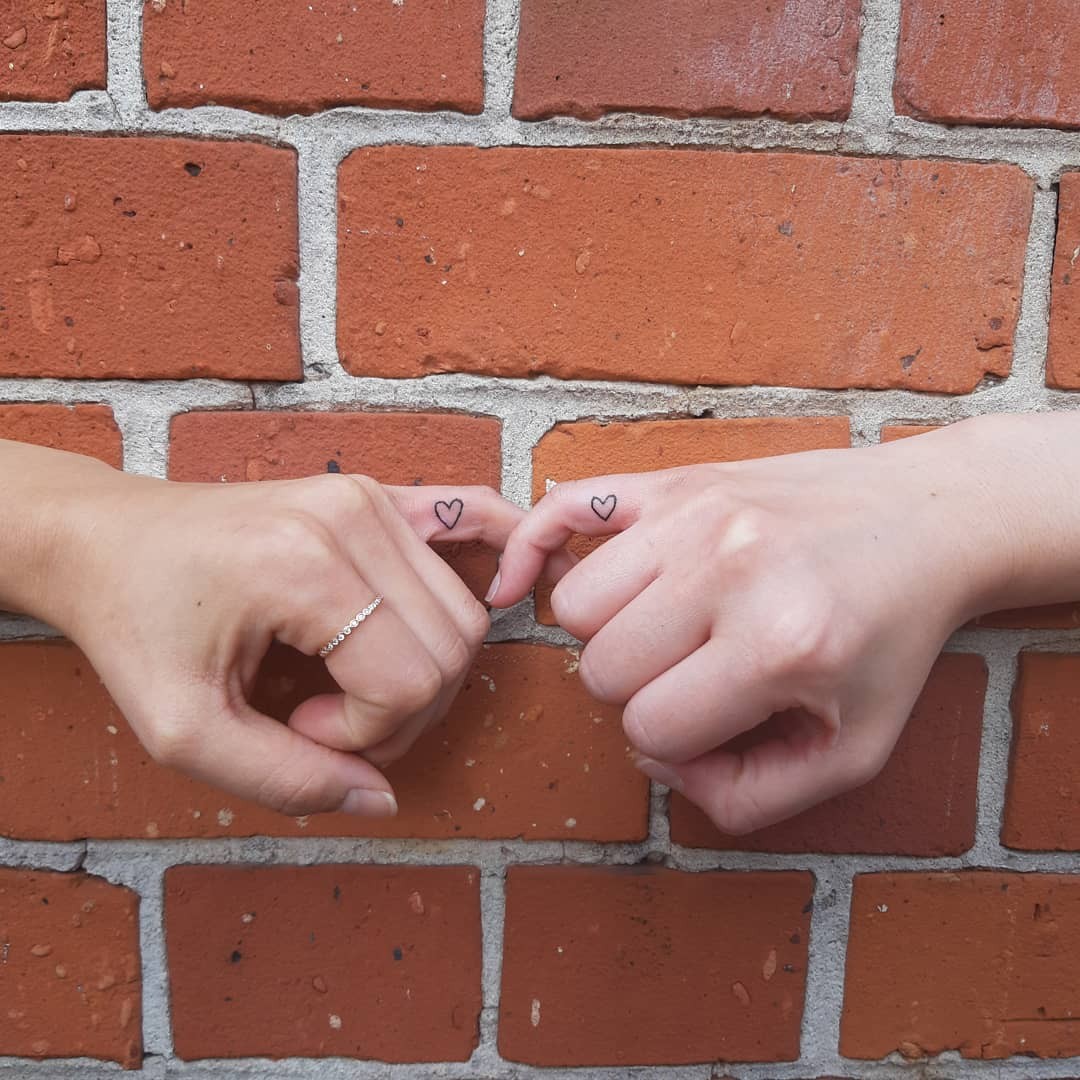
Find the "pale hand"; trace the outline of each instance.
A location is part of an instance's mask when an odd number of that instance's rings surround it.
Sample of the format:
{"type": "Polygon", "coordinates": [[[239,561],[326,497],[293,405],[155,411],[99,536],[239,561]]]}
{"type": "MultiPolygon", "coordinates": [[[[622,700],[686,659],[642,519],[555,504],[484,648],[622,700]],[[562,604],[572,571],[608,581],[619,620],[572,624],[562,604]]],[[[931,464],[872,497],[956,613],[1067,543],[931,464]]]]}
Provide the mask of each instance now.
{"type": "Polygon", "coordinates": [[[384,487],[362,476],[327,475],[304,480],[227,485],[178,484],[122,475],[95,463],[67,456],[66,485],[78,474],[78,496],[61,500],[52,518],[61,554],[51,560],[42,602],[24,601],[22,608],[53,622],[82,648],[154,760],[291,816],[334,810],[381,816],[396,812],[391,786],[378,769],[393,760],[446,711],[489,627],[487,613],[452,570],[427,545],[427,540],[481,540],[499,549],[523,513],[488,488],[384,487]],[[255,711],[248,702],[260,664],[274,638],[313,656],[378,594],[386,599],[328,658],[328,669],[344,692],[317,696],[299,706],[285,725],[255,711]]]}
{"type": "Polygon", "coordinates": [[[732,464],[696,466],[640,475],[613,476],[557,484],[510,537],[490,600],[496,607],[514,604],[528,592],[547,557],[575,534],[613,537],[564,575],[551,596],[557,622],[586,644],[579,671],[586,688],[601,701],[625,706],[624,727],[644,772],[682,792],[727,832],[742,833],[763,827],[872,778],[885,763],[949,633],[974,614],[993,606],[994,568],[977,550],[991,549],[1004,524],[986,509],[978,479],[944,432],[882,447],[817,452],[732,464]]]}

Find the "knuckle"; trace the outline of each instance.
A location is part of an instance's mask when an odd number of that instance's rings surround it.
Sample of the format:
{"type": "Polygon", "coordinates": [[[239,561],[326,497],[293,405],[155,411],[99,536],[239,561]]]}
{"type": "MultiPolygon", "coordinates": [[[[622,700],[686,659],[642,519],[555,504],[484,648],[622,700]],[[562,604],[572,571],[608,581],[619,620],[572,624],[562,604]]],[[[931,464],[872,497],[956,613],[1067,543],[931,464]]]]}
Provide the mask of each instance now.
{"type": "Polygon", "coordinates": [[[443,676],[450,679],[455,679],[467,670],[472,658],[473,650],[462,635],[455,630],[447,635],[445,642],[440,651],[440,659],[443,676]]]}
{"type": "Polygon", "coordinates": [[[829,673],[839,670],[843,661],[840,636],[836,632],[836,621],[830,617],[828,603],[804,599],[777,613],[772,627],[770,650],[780,668],[791,673],[829,673]]]}
{"type": "Polygon", "coordinates": [[[312,566],[323,565],[335,557],[336,547],[328,531],[310,515],[291,511],[277,514],[266,528],[260,530],[261,556],[263,563],[279,567],[283,564],[293,567],[305,574],[309,573],[312,566]]]}
{"type": "Polygon", "coordinates": [[[385,706],[392,712],[408,715],[418,712],[427,707],[439,694],[443,685],[443,675],[433,660],[425,654],[417,654],[402,670],[402,675],[388,691],[385,696],[385,706]]]}
{"type": "Polygon", "coordinates": [[[649,714],[632,699],[623,711],[623,727],[624,733],[634,749],[648,757],[658,760],[664,760],[667,755],[663,744],[655,736],[656,726],[649,714]]]}
{"type": "Polygon", "coordinates": [[[469,659],[484,641],[490,628],[490,617],[484,606],[470,595],[463,602],[461,614],[462,634],[469,653],[469,659]]]}
{"type": "Polygon", "coordinates": [[[745,836],[754,832],[766,825],[765,817],[760,810],[751,804],[743,802],[736,804],[727,804],[713,810],[709,815],[717,827],[727,834],[735,836],[745,836]]]}
{"type": "Polygon", "coordinates": [[[185,721],[173,719],[155,726],[141,736],[145,748],[156,763],[166,767],[181,769],[188,765],[194,760],[198,735],[192,725],[185,721]]]}
{"type": "Polygon", "coordinates": [[[564,587],[565,579],[555,586],[550,595],[550,604],[557,624],[581,641],[587,637],[587,625],[583,608],[573,589],[564,587]]]}
{"type": "Polygon", "coordinates": [[[890,755],[887,748],[874,746],[863,748],[858,752],[851,755],[840,770],[840,780],[845,790],[849,790],[864,786],[874,779],[884,767],[890,755]]]}
{"type": "Polygon", "coordinates": [[[601,702],[609,704],[621,704],[614,692],[608,665],[593,646],[587,646],[583,651],[580,660],[578,674],[585,688],[592,697],[601,702]]]}

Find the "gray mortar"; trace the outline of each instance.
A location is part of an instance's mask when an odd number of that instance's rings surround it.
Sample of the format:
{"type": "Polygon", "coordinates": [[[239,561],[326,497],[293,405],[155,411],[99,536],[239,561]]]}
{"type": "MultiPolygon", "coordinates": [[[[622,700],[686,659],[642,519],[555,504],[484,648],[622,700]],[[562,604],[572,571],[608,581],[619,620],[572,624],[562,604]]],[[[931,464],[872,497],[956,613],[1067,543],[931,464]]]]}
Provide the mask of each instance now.
{"type": "MultiPolygon", "coordinates": [[[[503,422],[503,494],[524,506],[531,500],[531,448],[555,423],[577,419],[688,416],[850,416],[855,445],[876,443],[882,425],[895,422],[946,422],[991,412],[1077,408],[1080,396],[1046,389],[1043,381],[1058,178],[1065,169],[1080,168],[1080,132],[949,127],[892,115],[892,94],[900,0],[865,0],[850,120],[792,125],[774,120],[669,119],[638,115],[522,123],[510,117],[519,0],[488,0],[484,47],[486,108],[480,117],[342,108],[310,117],[273,118],[220,107],[149,112],[140,66],[141,0],[108,0],[109,90],[80,93],[63,105],[0,104],[0,130],[258,139],[297,150],[300,223],[300,325],[306,382],[299,384],[241,384],[208,380],[145,382],[0,379],[0,402],[100,402],[112,406],[124,438],[124,463],[129,472],[165,476],[170,418],[192,409],[449,409],[493,415],[503,422]],[[898,391],[829,391],[765,387],[677,387],[635,382],[493,379],[469,375],[440,375],[412,380],[353,378],[342,370],[336,353],[336,167],[356,147],[397,142],[425,145],[613,146],[638,144],[939,158],[1016,164],[1038,182],[1010,378],[958,397],[898,391]]],[[[46,843],[0,840],[0,864],[71,871],[80,867],[140,893],[146,1077],[217,1080],[229,1077],[491,1080],[540,1078],[702,1080],[724,1074],[748,1080],[794,1080],[824,1075],[851,1077],[1064,1077],[1077,1074],[1080,1060],[961,1061],[955,1053],[917,1063],[848,1061],[837,1056],[851,883],[855,873],[992,866],[1010,870],[1077,873],[1076,854],[1008,851],[998,841],[1011,728],[1009,701],[1017,657],[1021,650],[1080,651],[1080,631],[971,630],[955,634],[948,648],[984,656],[989,672],[977,799],[977,836],[972,850],[957,858],[784,855],[690,850],[669,842],[666,789],[653,785],[648,839],[639,844],[503,841],[394,841],[276,838],[46,843]],[[481,1041],[470,1063],[402,1066],[342,1059],[184,1063],[173,1057],[168,1004],[168,973],[161,919],[163,874],[178,863],[314,864],[338,861],[428,865],[470,864],[480,869],[484,960],[481,1041]],[[688,872],[808,869],[816,879],[801,1057],[797,1063],[723,1067],[535,1069],[503,1061],[496,1048],[505,873],[512,864],[570,861],[594,864],[635,864],[647,858],[688,872]]],[[[0,1073],[31,1080],[116,1077],[120,1068],[82,1059],[52,1064],[0,1057],[0,1073]]],[[[526,604],[496,617],[490,640],[572,641],[561,630],[536,626],[526,604]]],[[[54,633],[33,620],[0,615],[0,639],[35,638],[54,633]]]]}

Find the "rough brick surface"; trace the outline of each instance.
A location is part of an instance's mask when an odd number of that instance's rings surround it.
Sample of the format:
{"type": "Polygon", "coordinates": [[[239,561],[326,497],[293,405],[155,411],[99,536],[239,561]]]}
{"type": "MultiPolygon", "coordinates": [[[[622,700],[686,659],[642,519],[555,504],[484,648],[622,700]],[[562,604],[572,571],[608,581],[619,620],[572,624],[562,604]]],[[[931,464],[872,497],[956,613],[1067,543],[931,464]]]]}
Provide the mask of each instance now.
{"type": "Polygon", "coordinates": [[[1080,269],[1076,266],[1080,255],[1080,172],[1066,172],[1061,176],[1059,189],[1058,222],[1052,275],[1050,332],[1047,363],[1047,384],[1053,387],[1064,389],[1080,389],[1080,269]]]}
{"type": "Polygon", "coordinates": [[[1075,807],[1080,794],[1080,730],[1075,722],[1080,705],[1080,655],[1030,652],[1022,652],[1012,703],[1014,731],[1001,842],[1012,848],[1040,850],[1080,850],[1080,826],[1075,807]]]}
{"type": "Polygon", "coordinates": [[[89,1057],[116,1061],[128,1068],[137,1068],[142,1060],[138,898],[129,890],[81,873],[61,873],[0,868],[0,1006],[4,1020],[0,1027],[0,1055],[38,1058],[89,1057]]]}
{"type": "Polygon", "coordinates": [[[17,100],[50,102],[68,100],[77,90],[106,88],[106,0],[6,0],[0,8],[0,102],[17,100]]]}
{"type": "Polygon", "coordinates": [[[230,0],[200,0],[193,2],[150,0],[144,4],[144,75],[150,106],[156,109],[214,104],[229,105],[273,113],[308,113],[344,105],[426,110],[447,108],[478,114],[482,107],[484,0],[442,0],[437,4],[391,1],[361,5],[351,0],[322,0],[313,4],[291,0],[266,0],[240,9],[230,0]]]}
{"type": "Polygon", "coordinates": [[[1080,127],[1080,75],[1073,61],[1080,47],[1080,23],[1073,0],[997,0],[991,8],[965,0],[903,0],[894,100],[898,112],[932,121],[1021,126],[1080,127]]]}
{"type": "Polygon", "coordinates": [[[629,111],[674,115],[750,116],[766,113],[792,120],[845,118],[850,111],[859,28],[860,0],[815,0],[797,5],[755,5],[736,0],[672,0],[660,6],[647,0],[524,0],[521,10],[513,114],[522,119],[537,119],[563,113],[592,120],[608,112],[629,111]]]}
{"type": "MultiPolygon", "coordinates": [[[[394,837],[637,840],[645,835],[648,804],[647,782],[628,760],[618,710],[595,704],[579,683],[574,652],[543,645],[499,644],[485,647],[450,714],[388,771],[402,810],[395,820],[377,823],[339,814],[289,818],[241,801],[154,764],[136,740],[81,653],[66,643],[0,643],[0,726],[8,751],[0,768],[0,835],[25,839],[134,838],[242,836],[259,834],[304,836],[367,835],[394,837]]],[[[259,708],[282,720],[308,695],[335,689],[323,663],[281,647],[273,649],[259,677],[254,699],[259,708]]]]}
{"type": "Polygon", "coordinates": [[[958,855],[970,848],[975,836],[976,790],[984,698],[987,679],[985,660],[975,655],[944,654],[938,661],[906,727],[882,772],[869,784],[824,803],[788,821],[739,838],[721,834],[695,806],[674,794],[671,805],[671,839],[687,846],[761,851],[894,854],[924,856],[958,855]]]}
{"type": "Polygon", "coordinates": [[[901,439],[928,433],[939,429],[941,425],[898,424],[881,427],[880,436],[880,442],[885,443],[897,441],[901,439]]]}
{"type": "Polygon", "coordinates": [[[6,254],[0,290],[0,375],[94,378],[171,378],[210,377],[276,380],[299,378],[296,162],[294,151],[250,143],[148,138],[95,138],[64,136],[0,136],[0,169],[6,180],[0,192],[0,242],[6,254]]]}
{"type": "Polygon", "coordinates": [[[468,1060],[477,1042],[481,992],[479,872],[471,867],[404,867],[332,865],[311,867],[175,867],[167,872],[165,910],[175,1048],[180,1058],[272,1057],[327,1057],[372,1058],[390,1062],[468,1060]]]}
{"type": "Polygon", "coordinates": [[[122,438],[110,407],[99,405],[81,405],[73,407],[49,404],[0,405],[0,438],[64,450],[98,458],[115,467],[121,467],[123,455],[122,438]]]}
{"type": "Polygon", "coordinates": [[[631,868],[555,867],[512,867],[508,875],[499,1036],[499,1052],[510,1060],[545,1066],[678,1064],[718,1060],[779,1061],[798,1057],[813,876],[806,873],[686,873],[645,865],[631,868]]]}
{"type": "Polygon", "coordinates": [[[340,170],[338,343],[344,365],[354,374],[406,377],[443,371],[718,384],[902,388],[954,393],[973,390],[987,374],[1008,374],[1034,185],[1014,166],[689,150],[436,147],[387,147],[357,149],[340,170]]]}
{"type": "MultiPolygon", "coordinates": [[[[501,486],[501,424],[497,419],[441,413],[389,413],[197,412],[176,416],[171,427],[170,478],[185,481],[247,481],[294,478],[332,471],[367,474],[386,484],[457,484],[501,486]]],[[[496,570],[497,556],[479,543],[435,545],[478,596],[483,596],[496,570]]]]}
{"type": "Polygon", "coordinates": [[[1050,1058],[1080,1054],[1075,959],[1080,922],[1080,880],[1070,875],[966,872],[873,874],[856,876],[853,892],[840,1049],[845,1057],[876,1059],[898,1050],[908,1059],[957,1049],[963,1057],[997,1059],[1019,1054],[1050,1058]]]}
{"type": "MultiPolygon", "coordinates": [[[[533,452],[533,504],[543,497],[550,481],[560,482],[619,472],[642,472],[708,462],[723,462],[757,458],[811,450],[850,447],[850,426],[847,417],[805,418],[759,417],[742,419],[702,419],[598,423],[586,421],[557,424],[538,441],[533,452]]],[[[550,606],[550,587],[541,582],[536,587],[536,610],[539,621],[550,624],[555,622],[550,606]]],[[[581,558],[596,547],[598,541],[576,536],[571,542],[571,549],[581,558]]]]}

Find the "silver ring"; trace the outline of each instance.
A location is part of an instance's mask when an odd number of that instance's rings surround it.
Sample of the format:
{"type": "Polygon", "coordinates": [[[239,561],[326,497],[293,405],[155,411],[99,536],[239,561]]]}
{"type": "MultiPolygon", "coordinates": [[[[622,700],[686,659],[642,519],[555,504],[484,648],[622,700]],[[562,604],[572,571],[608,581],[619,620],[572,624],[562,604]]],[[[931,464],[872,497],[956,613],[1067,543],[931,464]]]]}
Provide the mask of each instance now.
{"type": "Polygon", "coordinates": [[[358,626],[371,616],[383,601],[383,596],[377,595],[372,602],[354,616],[346,626],[320,650],[318,655],[322,658],[326,658],[340,645],[345,641],[358,626]]]}

